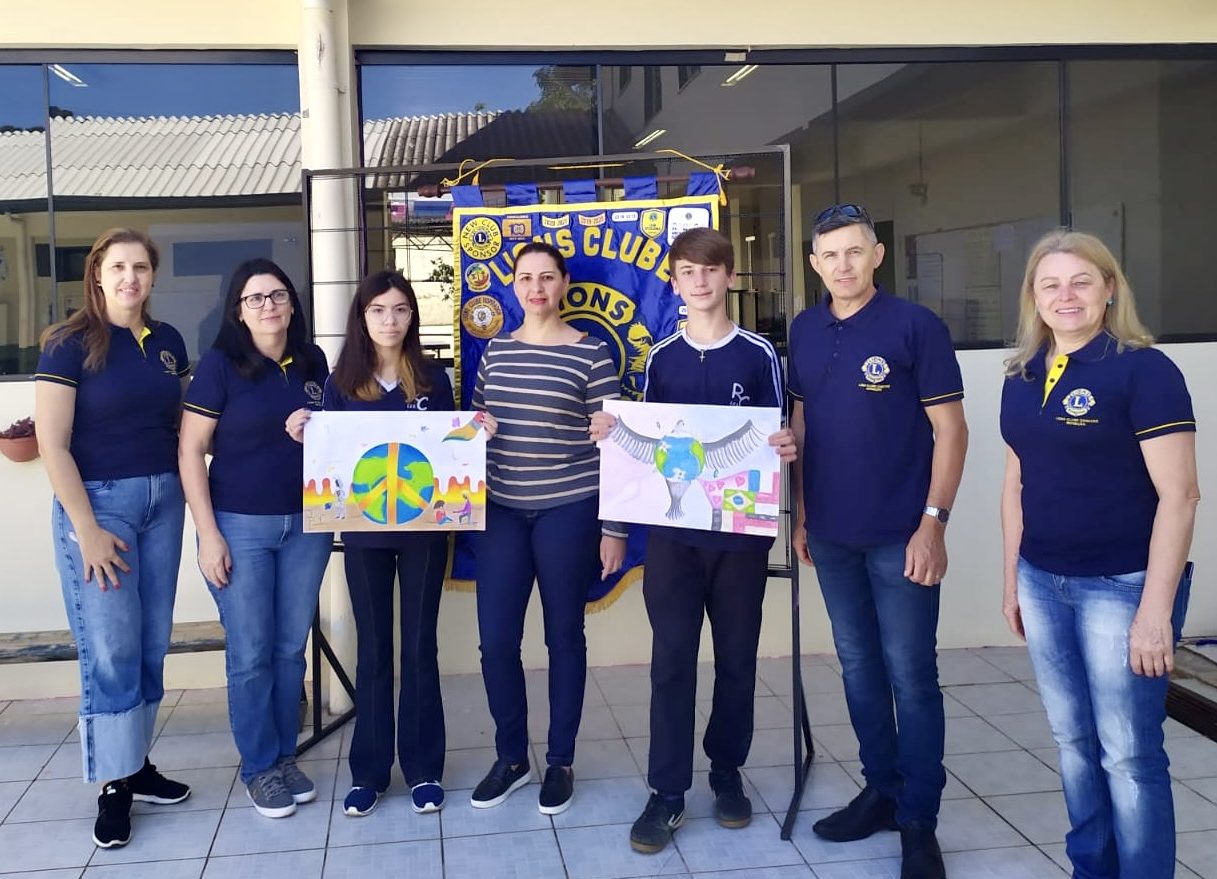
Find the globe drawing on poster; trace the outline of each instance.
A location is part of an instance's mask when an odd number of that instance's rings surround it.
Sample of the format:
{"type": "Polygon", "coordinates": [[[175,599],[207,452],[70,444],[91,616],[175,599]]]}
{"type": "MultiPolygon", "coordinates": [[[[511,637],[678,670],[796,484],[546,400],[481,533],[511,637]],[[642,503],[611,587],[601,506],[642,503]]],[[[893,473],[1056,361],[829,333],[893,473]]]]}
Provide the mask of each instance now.
{"type": "Polygon", "coordinates": [[[661,404],[617,400],[606,402],[604,408],[618,419],[608,437],[600,443],[600,517],[604,520],[769,536],[777,535],[780,510],[780,461],[774,449],[768,445],[768,437],[781,428],[781,409],[775,408],[661,404]]]}
{"type": "Polygon", "coordinates": [[[486,438],[481,412],[323,412],[312,415],[304,432],[303,507],[305,532],[484,530],[486,494],[485,482],[486,438]]]}

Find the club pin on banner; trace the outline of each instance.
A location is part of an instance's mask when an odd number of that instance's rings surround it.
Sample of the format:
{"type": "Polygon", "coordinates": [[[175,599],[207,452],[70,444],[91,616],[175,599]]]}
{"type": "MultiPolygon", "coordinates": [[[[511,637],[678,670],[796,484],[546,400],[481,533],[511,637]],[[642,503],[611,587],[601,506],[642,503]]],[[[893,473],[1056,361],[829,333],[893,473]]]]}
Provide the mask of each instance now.
{"type": "MultiPolygon", "coordinates": [[[[671,287],[666,255],[673,240],[685,229],[718,226],[722,191],[720,175],[714,172],[691,174],[685,196],[660,199],[656,178],[625,178],[625,200],[612,202],[595,201],[594,181],[565,181],[563,205],[540,204],[535,184],[508,184],[508,207],[483,207],[478,186],[453,186],[454,264],[460,295],[455,321],[457,388],[462,409],[470,406],[478,365],[489,340],[518,328],[523,316],[511,286],[515,254],[530,241],[547,241],[566,258],[572,281],[559,309],[569,324],[607,343],[621,380],[621,394],[624,399],[641,400],[646,359],[653,344],[676,331],[683,321],[683,307],[671,287]]],[[[607,581],[589,584],[589,611],[604,608],[640,576],[646,529],[632,530],[622,571],[607,581]]],[[[450,585],[472,589],[475,570],[472,545],[460,535],[457,540],[450,585]]]]}

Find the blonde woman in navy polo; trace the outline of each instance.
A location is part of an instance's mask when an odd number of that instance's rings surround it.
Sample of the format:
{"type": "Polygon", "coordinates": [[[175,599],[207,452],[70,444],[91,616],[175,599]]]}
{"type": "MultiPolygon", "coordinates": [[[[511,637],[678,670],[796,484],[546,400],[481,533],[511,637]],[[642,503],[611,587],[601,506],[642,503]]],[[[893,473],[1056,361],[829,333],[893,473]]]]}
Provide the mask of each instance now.
{"type": "Polygon", "coordinates": [[[1199,494],[1195,454],[1195,424],[1190,397],[1179,369],[1159,350],[1137,315],[1133,294],[1115,258],[1099,239],[1082,233],[1058,231],[1041,238],[1031,252],[1022,289],[1016,354],[1008,360],[1000,423],[1008,449],[1002,504],[1005,566],[1003,612],[1013,632],[1027,641],[1039,688],[1060,754],[1060,771],[1071,827],[1065,846],[1076,876],[1088,879],[1166,879],[1175,875],[1175,822],[1162,728],[1168,679],[1190,588],[1189,552],[1199,494]]]}
{"type": "Polygon", "coordinates": [[[173,326],[150,318],[148,303],[158,263],[158,249],[142,232],[113,228],[96,240],[85,262],[83,308],[44,332],[36,376],[35,414],[40,451],[54,492],[52,523],[58,568],[68,617],[78,647],[81,694],[79,727],[84,781],[103,782],[93,840],[99,847],[123,846],[130,840],[132,799],[162,804],[180,802],[191,793],[186,785],[163,778],[147,760],[163,688],[163,660],[169,645],[185,510],[176,462],[177,429],[183,383],[190,369],[184,342],[173,326]]]}
{"type": "Polygon", "coordinates": [[[219,609],[226,636],[226,666],[230,723],[241,760],[240,777],[257,812],[267,817],[285,817],[317,797],[314,785],[295,763],[299,697],[305,673],[304,652],[332,542],[330,534],[304,533],[301,501],[302,447],[289,436],[289,422],[300,419],[301,410],[319,409],[328,368],[323,351],[309,342],[300,302],[289,278],[278,265],[266,259],[250,259],[235,269],[224,304],[221,327],[213,347],[201,357],[185,399],[179,453],[183,485],[198,535],[198,564],[219,609]],[[213,454],[209,470],[204,456],[213,454]]]}
{"type": "MultiPolygon", "coordinates": [[[[349,756],[352,785],[343,802],[346,816],[368,816],[389,786],[395,749],[417,813],[437,812],[444,804],[443,776],[446,736],[438,663],[437,621],[448,556],[448,535],[442,532],[376,533],[343,531],[344,565],[356,627],[358,651],[355,700],[356,716],[349,756]],[[399,590],[400,692],[394,708],[394,582],[399,590]]],[[[324,389],[323,406],[326,411],[448,411],[454,409],[453,390],[443,365],[425,356],[421,346],[417,298],[410,283],[398,272],[380,271],[366,277],[359,285],[350,306],[342,352],[324,389]]]]}

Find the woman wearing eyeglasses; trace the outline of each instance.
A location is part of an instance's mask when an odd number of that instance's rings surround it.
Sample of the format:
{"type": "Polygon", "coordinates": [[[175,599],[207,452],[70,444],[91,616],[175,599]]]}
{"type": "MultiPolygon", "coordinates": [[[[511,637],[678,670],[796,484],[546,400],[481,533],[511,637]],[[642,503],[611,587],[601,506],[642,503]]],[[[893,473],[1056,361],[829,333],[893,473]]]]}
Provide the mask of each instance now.
{"type": "Polygon", "coordinates": [[[198,563],[219,609],[225,632],[230,723],[241,760],[240,777],[256,810],[266,817],[285,817],[316,797],[315,787],[295,763],[299,699],[305,671],[304,651],[332,541],[331,535],[302,532],[301,485],[303,449],[285,430],[301,410],[319,409],[328,368],[324,353],[309,341],[299,300],[288,276],[269,259],[252,259],[238,266],[230,284],[216,341],[200,360],[185,399],[178,462],[184,490],[198,533],[198,563]],[[209,472],[204,455],[213,454],[209,472]]]}
{"type": "MultiPolygon", "coordinates": [[[[446,741],[437,652],[437,621],[447,558],[448,536],[441,532],[389,533],[343,532],[344,564],[357,632],[356,717],[349,757],[352,785],[343,804],[348,816],[365,816],[375,808],[379,796],[389,788],[395,749],[417,813],[435,812],[444,805],[443,774],[446,741]],[[394,580],[400,596],[400,694],[394,712],[394,580]]],[[[422,354],[417,299],[409,282],[398,272],[380,271],[362,280],[350,305],[343,350],[324,389],[323,408],[327,411],[400,412],[454,409],[453,391],[444,366],[422,354]]],[[[308,414],[299,416],[300,434],[308,414]]]]}

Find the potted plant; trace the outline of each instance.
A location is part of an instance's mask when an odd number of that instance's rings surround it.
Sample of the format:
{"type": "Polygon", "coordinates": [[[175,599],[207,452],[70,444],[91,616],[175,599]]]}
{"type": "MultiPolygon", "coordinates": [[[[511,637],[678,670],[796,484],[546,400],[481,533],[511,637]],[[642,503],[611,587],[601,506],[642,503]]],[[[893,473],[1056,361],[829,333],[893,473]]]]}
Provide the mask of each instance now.
{"type": "Polygon", "coordinates": [[[38,457],[38,447],[33,418],[27,418],[16,421],[7,428],[0,432],[0,452],[14,462],[26,462],[31,461],[38,457]]]}

